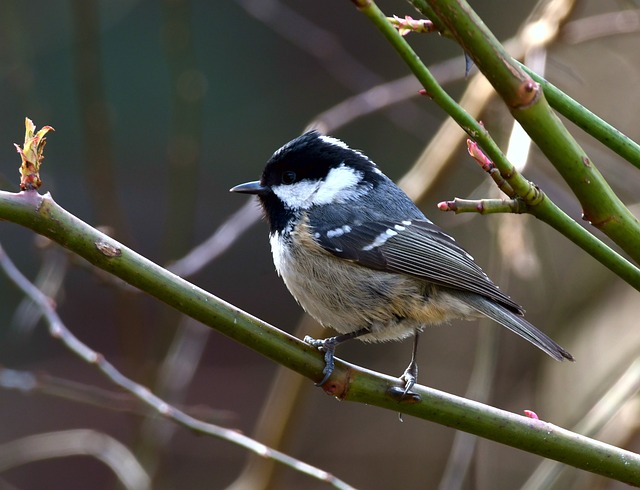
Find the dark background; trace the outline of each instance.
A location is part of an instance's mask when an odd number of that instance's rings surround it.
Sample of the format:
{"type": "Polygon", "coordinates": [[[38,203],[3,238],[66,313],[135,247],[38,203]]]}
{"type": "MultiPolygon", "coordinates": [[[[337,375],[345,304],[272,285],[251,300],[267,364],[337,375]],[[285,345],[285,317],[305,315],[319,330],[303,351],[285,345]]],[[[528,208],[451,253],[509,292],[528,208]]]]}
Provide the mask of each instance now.
{"type": "MultiPolygon", "coordinates": [[[[94,226],[108,226],[112,235],[159,264],[171,263],[210,235],[246,198],[227,193],[234,184],[256,179],[273,151],[302,131],[318,114],[355,93],[409,72],[375,28],[347,1],[308,2],[106,1],[36,2],[0,1],[0,181],[3,189],[17,191],[19,162],[12,143],[22,143],[24,116],[53,127],[45,153],[42,189],[69,211],[94,226]]],[[[553,230],[527,216],[517,217],[538,268],[515,274],[501,262],[518,263],[496,252],[501,217],[439,214],[434,204],[455,196],[480,198],[490,193],[486,178],[460,146],[458,157],[421,204],[427,215],[449,230],[503,288],[527,309],[529,319],[577,356],[576,364],[556,363],[520,339],[494,326],[460,323],[426,332],[420,350],[420,383],[464,396],[471,376],[479,334],[500,342],[488,403],[518,413],[532,408],[544,419],[571,429],[616,381],[638,354],[637,293],[553,230]]],[[[157,378],[175,337],[179,315],[154,300],[125,290],[52,244],[40,246],[31,232],[9,223],[0,223],[1,244],[23,272],[33,279],[46,263],[68,263],[56,300],[62,320],[84,342],[100,352],[128,376],[189,407],[209,407],[208,420],[252,434],[278,366],[201,325],[186,336],[196,348],[175,363],[196,369],[178,388],[159,388],[157,378]]],[[[450,451],[455,431],[432,424],[358,404],[338,403],[306,380],[291,418],[282,450],[362,488],[438,488],[450,451]]],[[[153,488],[227,488],[241,472],[248,453],[232,444],[114,409],[111,403],[85,404],[66,394],[27,393],[5,386],[0,393],[0,454],[24,436],[81,428],[104,432],[130,448],[155,473],[153,488]]],[[[639,35],[635,31],[573,44],[562,37],[548,51],[547,78],[637,141],[638,136],[639,35]]],[[[265,226],[262,222],[236,241],[230,250],[189,280],[286,331],[294,331],[302,313],[273,271],[265,226]]],[[[361,118],[331,133],[369,155],[392,178],[400,178],[422,151],[446,115],[427,98],[415,98],[388,111],[361,118]]],[[[92,367],[82,362],[48,335],[42,321],[32,328],[15,312],[23,297],[5,280],[0,281],[0,366],[48,375],[118,391],[92,367]]],[[[24,464],[0,474],[2,488],[115,488],[113,472],[92,457],[76,456],[24,464]]],[[[519,487],[542,459],[482,440],[464,488],[510,489],[519,487]]],[[[399,375],[409,361],[411,342],[376,345],[350,344],[340,348],[339,356],[378,371],[399,375]]],[[[588,153],[627,203],[634,205],[639,197],[638,172],[593,141],[581,138],[588,153]]],[[[514,35],[536,2],[474,1],[473,6],[501,41],[514,35]]],[[[578,220],[581,212],[543,157],[534,151],[526,173],[578,220]]],[[[597,437],[636,450],[636,418],[632,397],[597,437]]],[[[461,55],[456,44],[435,35],[413,35],[408,39],[427,64],[461,55]]],[[[504,147],[510,121],[498,101],[492,104],[482,118],[504,147]]],[[[324,484],[281,467],[273,488],[327,488],[324,484]]],[[[417,16],[408,4],[388,1],[380,5],[389,14],[417,16]]],[[[571,19],[593,15],[604,9],[600,2],[583,1],[571,19]]],[[[454,97],[463,93],[464,79],[446,87],[454,97]]],[[[578,489],[595,485],[576,471],[578,489]]],[[[623,10],[634,5],[619,1],[606,8],[623,10]]]]}

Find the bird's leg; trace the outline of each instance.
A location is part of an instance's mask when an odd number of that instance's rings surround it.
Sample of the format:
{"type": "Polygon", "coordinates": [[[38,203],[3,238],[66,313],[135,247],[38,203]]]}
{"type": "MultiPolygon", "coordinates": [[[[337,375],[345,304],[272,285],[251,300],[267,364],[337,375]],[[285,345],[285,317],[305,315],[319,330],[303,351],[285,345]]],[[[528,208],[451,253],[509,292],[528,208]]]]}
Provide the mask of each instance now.
{"type": "Polygon", "coordinates": [[[352,332],[324,339],[314,339],[309,336],[305,336],[304,342],[325,352],[324,358],[325,362],[325,366],[323,370],[324,378],[315,386],[322,386],[330,377],[334,369],[334,355],[336,347],[340,344],[348,340],[353,339],[371,332],[368,328],[363,328],[352,332]]]}
{"type": "Polygon", "coordinates": [[[419,333],[417,331],[414,336],[414,341],[413,346],[412,357],[410,363],[400,378],[402,380],[405,382],[405,388],[402,395],[403,397],[407,395],[411,389],[415,384],[417,380],[418,372],[418,365],[416,360],[419,337],[419,333]]]}

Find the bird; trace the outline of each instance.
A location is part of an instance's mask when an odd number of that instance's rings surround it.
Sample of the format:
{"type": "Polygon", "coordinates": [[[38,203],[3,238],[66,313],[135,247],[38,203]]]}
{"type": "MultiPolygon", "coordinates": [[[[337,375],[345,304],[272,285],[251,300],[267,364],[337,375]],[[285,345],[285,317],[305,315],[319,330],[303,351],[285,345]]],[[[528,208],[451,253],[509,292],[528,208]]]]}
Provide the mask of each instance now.
{"type": "Polygon", "coordinates": [[[259,180],[234,186],[230,192],[256,195],[269,227],[269,237],[274,265],[289,291],[302,308],[323,326],[333,329],[339,334],[322,340],[305,337],[304,341],[324,352],[323,378],[316,385],[325,385],[333,372],[336,346],[354,338],[366,342],[379,342],[414,338],[411,362],[400,377],[406,395],[417,381],[418,367],[416,358],[420,334],[427,326],[447,323],[455,319],[489,318],[527,340],[556,360],[574,360],[572,355],[544,333],[523,318],[524,309],[498,288],[455,239],[427,218],[407,195],[362,152],[351,148],[339,139],[311,130],[287,143],[275,152],[267,162],[259,180]]]}

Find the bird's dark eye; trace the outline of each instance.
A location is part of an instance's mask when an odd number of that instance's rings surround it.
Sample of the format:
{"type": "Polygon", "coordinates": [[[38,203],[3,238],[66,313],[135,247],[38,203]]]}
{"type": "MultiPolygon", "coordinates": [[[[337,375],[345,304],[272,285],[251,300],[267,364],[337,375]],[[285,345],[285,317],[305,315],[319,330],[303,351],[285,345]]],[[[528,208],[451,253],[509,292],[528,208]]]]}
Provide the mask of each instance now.
{"type": "Polygon", "coordinates": [[[295,182],[296,180],[296,173],[292,171],[288,170],[290,171],[283,171],[281,179],[283,184],[291,184],[295,182]]]}

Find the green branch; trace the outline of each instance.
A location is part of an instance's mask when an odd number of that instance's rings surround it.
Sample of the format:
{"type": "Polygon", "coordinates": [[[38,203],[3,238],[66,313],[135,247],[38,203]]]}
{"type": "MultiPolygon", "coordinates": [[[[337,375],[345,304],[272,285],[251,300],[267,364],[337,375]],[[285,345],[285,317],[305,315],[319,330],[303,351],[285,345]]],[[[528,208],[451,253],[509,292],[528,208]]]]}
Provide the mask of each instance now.
{"type": "Polygon", "coordinates": [[[551,107],[613,151],[636,167],[640,169],[640,145],[632,140],[624,134],[570,97],[555,86],[522,64],[522,69],[526,71],[536,82],[540,84],[551,107]]]}
{"type": "Polygon", "coordinates": [[[584,218],[610,238],[638,263],[640,259],[640,223],[615,194],[596,167],[552,110],[540,87],[507,52],[465,0],[428,0],[428,4],[448,30],[467,53],[503,99],[513,115],[566,181],[582,205],[584,218]]]}
{"type": "MultiPolygon", "coordinates": [[[[613,250],[577,223],[552,202],[542,191],[522,176],[508,160],[484,128],[446,93],[410,46],[374,2],[367,0],[356,1],[355,4],[372,22],[382,33],[406,63],[423,86],[428,96],[448,113],[483,149],[486,154],[492,161],[513,190],[515,195],[509,197],[518,197],[525,203],[527,212],[550,225],[630,284],[640,292],[640,269],[613,250]]],[[[640,254],[640,247],[634,251],[636,255],[640,254]]]]}
{"type": "Polygon", "coordinates": [[[308,377],[320,372],[325,365],[316,355],[316,349],[283,332],[275,329],[152,262],[85,223],[59,206],[48,194],[41,196],[37,192],[27,191],[16,194],[0,191],[0,218],[25,226],[42,235],[47,237],[84,258],[92,264],[120,278],[129,284],[151,295],[181,312],[258,351],[275,361],[285,358],[289,367],[308,377]],[[243,328],[236,328],[236,322],[241,324],[243,328]]]}
{"type": "MultiPolygon", "coordinates": [[[[0,218],[22,225],[53,240],[95,265],[208,326],[271,359],[315,381],[322,377],[323,357],[316,349],[246,313],[164,269],[80,220],[56,204],[49,195],[41,196],[35,191],[27,191],[16,194],[0,191],[0,218]]],[[[461,430],[631,484],[640,485],[640,455],[576,434],[543,421],[532,419],[422,386],[413,387],[418,396],[407,398],[406,403],[398,403],[396,393],[403,385],[399,379],[372,372],[337,360],[335,373],[324,388],[327,393],[345,400],[364,403],[411,415],[461,430]]]]}
{"type": "Polygon", "coordinates": [[[472,200],[456,198],[451,201],[443,201],[438,204],[438,208],[442,211],[452,211],[457,214],[464,213],[492,214],[497,213],[521,213],[526,212],[526,207],[523,202],[517,199],[488,199],[472,200]]]}

